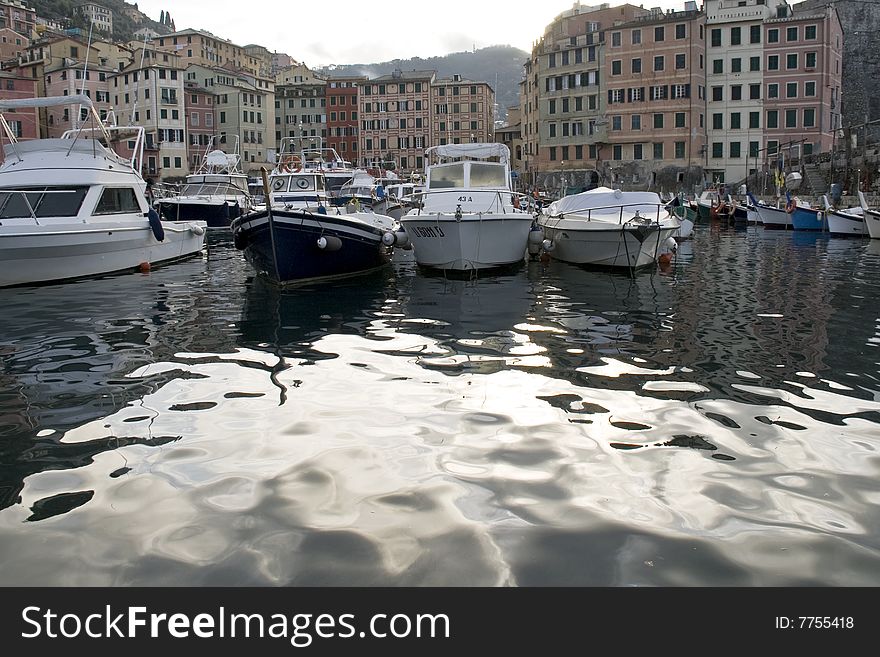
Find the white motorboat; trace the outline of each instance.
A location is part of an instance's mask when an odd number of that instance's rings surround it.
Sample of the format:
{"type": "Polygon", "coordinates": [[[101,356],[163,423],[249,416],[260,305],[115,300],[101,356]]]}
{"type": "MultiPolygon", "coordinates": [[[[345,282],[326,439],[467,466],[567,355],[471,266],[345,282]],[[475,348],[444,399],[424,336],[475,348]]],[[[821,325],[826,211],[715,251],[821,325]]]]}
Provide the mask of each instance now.
{"type": "Polygon", "coordinates": [[[880,210],[870,209],[863,194],[860,190],[858,194],[860,205],[863,211],[865,224],[868,235],[871,239],[880,239],[880,210]]]}
{"type": "Polygon", "coordinates": [[[168,220],[187,220],[198,219],[205,220],[210,228],[229,227],[233,219],[252,210],[253,203],[248,187],[248,178],[241,170],[237,143],[233,153],[228,154],[221,150],[212,149],[213,137],[206,150],[202,163],[196,173],[187,176],[186,182],[177,194],[158,199],[156,205],[162,217],[168,220]]]}
{"type": "Polygon", "coordinates": [[[196,254],[204,248],[206,223],[198,221],[162,222],[145,197],[146,185],[140,174],[144,147],[144,131],[142,127],[105,126],[87,95],[0,101],[0,124],[9,144],[5,146],[5,160],[0,169],[0,287],[71,279],[139,268],[196,254]],[[78,106],[87,111],[88,119],[80,128],[66,132],[60,139],[45,139],[19,142],[1,112],[26,108],[68,106],[78,106]],[[122,157],[113,150],[114,135],[134,144],[131,159],[122,157]]]}
{"type": "Polygon", "coordinates": [[[669,210],[656,193],[646,192],[627,192],[602,187],[585,192],[565,197],[551,204],[539,218],[538,223],[545,233],[544,247],[554,258],[568,263],[634,269],[656,263],[660,255],[664,253],[667,242],[680,228],[680,222],[669,210]]]}
{"type": "Polygon", "coordinates": [[[833,235],[867,237],[868,235],[864,217],[864,211],[860,208],[853,208],[834,210],[826,194],[822,198],[825,209],[825,214],[829,233],[833,235]]]}
{"type": "Polygon", "coordinates": [[[431,147],[426,152],[426,190],[420,194],[422,205],[405,214],[400,221],[413,248],[418,265],[444,270],[469,271],[504,266],[524,261],[533,221],[532,215],[522,208],[521,196],[511,190],[510,151],[505,145],[496,143],[466,143],[431,147]]]}

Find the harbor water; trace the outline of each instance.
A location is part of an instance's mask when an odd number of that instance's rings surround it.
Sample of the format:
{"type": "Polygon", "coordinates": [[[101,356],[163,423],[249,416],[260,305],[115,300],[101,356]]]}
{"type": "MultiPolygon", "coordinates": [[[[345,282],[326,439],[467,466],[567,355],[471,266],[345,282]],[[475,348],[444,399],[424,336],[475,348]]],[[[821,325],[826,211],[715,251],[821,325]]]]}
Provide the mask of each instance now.
{"type": "Polygon", "coordinates": [[[880,586],[880,250],[876,241],[701,225],[668,269],[634,276],[591,271],[559,263],[530,262],[506,274],[462,281],[424,273],[402,252],[385,271],[346,280],[280,290],[255,277],[227,233],[210,233],[205,255],[151,271],[55,285],[0,289],[0,585],[53,586],[209,585],[526,586],[880,586]]]}

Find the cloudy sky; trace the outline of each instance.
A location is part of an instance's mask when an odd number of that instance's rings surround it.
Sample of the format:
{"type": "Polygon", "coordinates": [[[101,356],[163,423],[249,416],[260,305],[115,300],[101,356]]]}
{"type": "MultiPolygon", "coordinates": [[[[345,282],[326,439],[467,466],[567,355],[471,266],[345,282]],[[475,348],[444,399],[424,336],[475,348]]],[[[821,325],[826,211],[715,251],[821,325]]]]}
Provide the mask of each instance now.
{"type": "MultiPolygon", "coordinates": [[[[494,45],[511,45],[528,51],[556,15],[573,7],[573,0],[440,0],[436,2],[373,2],[362,0],[199,0],[138,0],[139,9],[157,21],[163,9],[170,9],[177,28],[203,29],[240,45],[258,43],[273,51],[284,52],[313,68],[331,64],[375,63],[400,58],[435,56],[494,45]]],[[[684,0],[633,0],[632,4],[642,4],[646,7],[683,8],[684,0]]],[[[618,0],[608,0],[612,6],[624,4],[618,0]]]]}

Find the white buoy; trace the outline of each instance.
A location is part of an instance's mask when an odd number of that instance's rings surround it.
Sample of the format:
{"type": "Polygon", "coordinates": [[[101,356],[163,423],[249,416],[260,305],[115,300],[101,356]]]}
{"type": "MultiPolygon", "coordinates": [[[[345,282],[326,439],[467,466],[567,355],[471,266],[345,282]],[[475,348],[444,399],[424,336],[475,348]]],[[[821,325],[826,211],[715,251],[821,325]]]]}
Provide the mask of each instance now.
{"type": "Polygon", "coordinates": [[[202,227],[196,224],[192,224],[191,226],[190,224],[190,231],[194,234],[198,236],[204,235],[206,230],[202,227]]]}
{"type": "Polygon", "coordinates": [[[664,242],[664,247],[666,251],[677,252],[678,245],[674,238],[670,237],[664,242]]]}
{"type": "Polygon", "coordinates": [[[544,239],[543,231],[539,228],[533,228],[529,231],[528,240],[529,244],[540,245],[544,239]]]}
{"type": "Polygon", "coordinates": [[[331,252],[340,250],[342,246],[342,242],[340,238],[330,235],[332,236],[322,236],[317,241],[318,248],[324,251],[331,252]]]}
{"type": "Polygon", "coordinates": [[[384,233],[382,237],[382,242],[386,247],[390,247],[395,245],[396,241],[396,237],[395,233],[389,231],[384,233]]]}
{"type": "Polygon", "coordinates": [[[555,243],[549,239],[545,239],[542,243],[542,247],[544,251],[550,253],[555,249],[555,243]]]}
{"type": "Polygon", "coordinates": [[[412,248],[408,235],[405,230],[399,230],[394,234],[395,238],[395,246],[402,249],[407,250],[412,248]]]}

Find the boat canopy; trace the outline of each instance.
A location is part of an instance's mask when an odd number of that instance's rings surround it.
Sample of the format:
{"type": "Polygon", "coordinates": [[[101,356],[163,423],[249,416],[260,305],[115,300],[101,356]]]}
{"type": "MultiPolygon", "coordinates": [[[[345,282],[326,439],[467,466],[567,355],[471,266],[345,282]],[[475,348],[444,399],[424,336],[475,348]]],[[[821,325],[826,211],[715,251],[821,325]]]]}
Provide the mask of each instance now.
{"type": "Polygon", "coordinates": [[[432,147],[426,150],[426,155],[434,155],[445,158],[468,158],[487,159],[493,157],[498,157],[503,164],[509,164],[510,160],[510,150],[506,145],[497,143],[464,143],[462,144],[450,144],[432,147]]]}
{"type": "Polygon", "coordinates": [[[572,214],[585,213],[593,210],[625,207],[629,213],[638,210],[644,215],[651,216],[658,214],[658,206],[665,205],[658,194],[651,192],[625,192],[604,187],[600,187],[589,191],[564,197],[549,206],[548,215],[557,216],[561,214],[572,214]]]}
{"type": "Polygon", "coordinates": [[[85,95],[71,95],[69,96],[60,96],[39,98],[17,99],[0,99],[0,112],[8,110],[13,110],[29,108],[40,108],[53,107],[67,105],[82,105],[88,107],[93,107],[92,99],[85,95]]]}

